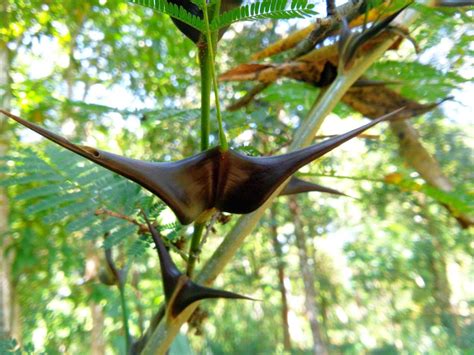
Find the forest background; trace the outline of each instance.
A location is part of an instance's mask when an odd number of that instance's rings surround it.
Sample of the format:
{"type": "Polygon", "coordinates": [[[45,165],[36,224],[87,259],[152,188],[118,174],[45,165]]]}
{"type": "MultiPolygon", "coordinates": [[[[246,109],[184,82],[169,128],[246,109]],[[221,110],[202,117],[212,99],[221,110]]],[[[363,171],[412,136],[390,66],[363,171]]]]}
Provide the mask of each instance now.
{"type": "MultiPolygon", "coordinates": [[[[387,88],[413,102],[426,105],[453,98],[410,119],[404,127],[382,124],[301,170],[298,176],[343,192],[349,196],[337,196],[315,192],[276,199],[216,281],[216,285],[263,301],[204,301],[176,339],[171,352],[227,354],[311,353],[320,346],[332,353],[468,353],[474,351],[474,307],[472,210],[473,88],[472,8],[432,8],[419,5],[415,8],[421,14],[409,28],[415,47],[406,39],[396,51],[389,51],[364,73],[370,79],[384,81],[387,88]],[[414,132],[411,142],[403,139],[401,128],[414,132]]],[[[80,159],[2,117],[0,121],[0,278],[0,349],[52,353],[125,353],[123,313],[124,294],[131,336],[136,339],[144,333],[164,299],[156,254],[147,235],[135,223],[140,207],[153,212],[179,266],[193,227],[179,225],[169,209],[134,184],[80,159]],[[117,265],[129,271],[123,294],[113,284],[104,254],[113,250],[117,265]]],[[[196,46],[179,32],[167,16],[120,0],[61,1],[3,0],[0,4],[0,106],[78,142],[131,157],[163,161],[178,160],[199,152],[200,85],[196,46]]],[[[224,111],[224,123],[233,148],[250,155],[265,155],[283,152],[322,89],[305,82],[280,77],[241,109],[224,111]]],[[[315,18],[235,23],[220,41],[216,64],[219,74],[248,61],[254,53],[312,23],[315,18]]],[[[342,101],[327,118],[314,141],[360,126],[365,112],[352,109],[342,101]]],[[[219,215],[209,229],[197,270],[201,269],[237,221],[239,216],[219,215]]],[[[248,81],[219,83],[222,106],[229,106],[256,86],[248,81]]],[[[280,54],[264,63],[282,63],[290,57],[280,54]]],[[[218,143],[217,126],[212,124],[211,146],[218,143]]],[[[326,4],[317,4],[318,17],[324,17],[326,4]]]]}

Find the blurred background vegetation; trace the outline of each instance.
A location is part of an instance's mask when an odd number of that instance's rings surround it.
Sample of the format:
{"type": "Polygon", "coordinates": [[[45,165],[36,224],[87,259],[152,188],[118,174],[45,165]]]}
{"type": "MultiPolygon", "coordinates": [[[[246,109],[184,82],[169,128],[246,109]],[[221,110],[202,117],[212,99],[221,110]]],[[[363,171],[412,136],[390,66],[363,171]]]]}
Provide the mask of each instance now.
{"type": "MultiPolygon", "coordinates": [[[[409,99],[429,104],[453,94],[454,100],[411,120],[425,148],[438,162],[454,189],[447,193],[427,183],[399,152],[397,137],[383,125],[370,131],[371,137],[357,138],[301,172],[307,179],[340,190],[351,197],[313,193],[293,198],[279,197],[215,285],[257,298],[260,302],[205,301],[174,343],[172,353],[235,354],[312,353],[317,332],[331,353],[352,354],[360,353],[383,354],[410,353],[468,354],[474,352],[473,230],[461,225],[456,217],[472,214],[473,200],[472,9],[426,9],[411,31],[421,50],[416,55],[408,43],[395,53],[390,53],[368,71],[371,78],[398,82],[393,88],[409,99]]],[[[96,211],[105,210],[133,217],[141,206],[159,216],[163,232],[176,249],[193,231],[175,223],[172,213],[135,185],[82,160],[14,124],[0,118],[0,213],[2,297],[0,354],[20,344],[24,352],[82,354],[125,353],[118,288],[108,285],[104,249],[113,249],[118,264],[130,269],[126,291],[132,336],[139,337],[163,300],[158,261],[147,237],[138,235],[138,226],[96,211]]],[[[177,31],[168,17],[120,0],[57,1],[3,0],[0,5],[0,105],[75,141],[131,157],[162,161],[182,159],[199,151],[199,71],[194,44],[177,31]]],[[[285,79],[269,87],[247,108],[223,114],[233,147],[249,154],[280,153],[319,92],[310,85],[285,79]]],[[[267,20],[233,25],[220,43],[218,62],[220,73],[248,60],[254,52],[309,22],[267,20]]],[[[338,134],[360,124],[362,116],[341,103],[322,128],[322,135],[338,134]]],[[[210,256],[237,217],[222,217],[210,231],[198,268],[210,256]]],[[[225,105],[244,94],[251,84],[222,84],[220,88],[225,105]]],[[[213,125],[213,143],[217,143],[217,128],[213,125]]]]}

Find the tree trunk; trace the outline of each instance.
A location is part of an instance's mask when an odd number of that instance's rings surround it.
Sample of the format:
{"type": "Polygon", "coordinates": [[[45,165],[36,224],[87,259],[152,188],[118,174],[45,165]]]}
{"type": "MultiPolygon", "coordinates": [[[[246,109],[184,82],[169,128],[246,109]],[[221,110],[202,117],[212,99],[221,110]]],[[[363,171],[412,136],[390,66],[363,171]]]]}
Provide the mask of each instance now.
{"type": "Polygon", "coordinates": [[[433,277],[432,293],[434,300],[434,311],[437,323],[443,325],[448,331],[450,335],[454,335],[456,342],[460,335],[460,328],[456,316],[456,312],[451,302],[451,298],[452,292],[449,280],[445,248],[440,239],[441,235],[431,216],[425,208],[425,218],[429,235],[426,237],[431,245],[429,252],[429,269],[433,277]]]}
{"type": "Polygon", "coordinates": [[[90,302],[90,306],[89,304],[92,319],[91,340],[91,355],[101,355],[105,354],[105,348],[104,329],[105,329],[104,325],[104,321],[105,317],[103,311],[102,306],[94,302],[90,302]]]}
{"type": "Polygon", "coordinates": [[[320,313],[316,301],[316,291],[314,285],[315,281],[314,276],[310,268],[308,261],[308,257],[305,237],[301,220],[299,214],[301,213],[295,196],[291,196],[289,199],[289,206],[293,219],[295,237],[299,255],[300,270],[301,272],[304,285],[306,310],[309,320],[313,338],[313,353],[316,355],[323,355],[328,354],[328,351],[325,343],[324,343],[320,324],[318,320],[318,316],[320,313]]]}
{"type": "MultiPolygon", "coordinates": [[[[12,302],[12,290],[11,269],[14,256],[12,252],[7,252],[11,241],[10,235],[8,234],[9,226],[8,220],[9,216],[9,201],[5,189],[0,188],[0,339],[16,337],[19,342],[19,334],[14,334],[13,320],[16,318],[13,315],[15,308],[19,311],[19,306],[15,307],[12,302]]],[[[10,107],[11,99],[9,73],[10,67],[10,54],[7,45],[7,43],[0,41],[0,107],[8,110],[10,107]]],[[[7,155],[9,147],[9,141],[6,129],[6,122],[5,118],[0,118],[0,157],[7,155]]],[[[2,22],[2,27],[7,25],[7,4],[5,1],[0,7],[0,19],[2,22]]],[[[0,179],[4,178],[0,172],[0,179]]],[[[14,328],[19,329],[19,327],[14,328]]]]}
{"type": "Polygon", "coordinates": [[[430,241],[433,247],[430,261],[431,270],[433,274],[433,297],[435,300],[437,311],[441,323],[444,323],[443,320],[449,318],[452,313],[451,305],[450,301],[451,297],[451,289],[447,273],[447,264],[443,248],[440,242],[438,241],[436,236],[430,236],[430,241]]]}
{"type": "MultiPolygon", "coordinates": [[[[0,189],[0,236],[1,240],[0,245],[0,339],[10,338],[13,337],[12,326],[12,295],[11,278],[12,254],[7,252],[9,244],[11,243],[10,237],[8,234],[8,214],[9,216],[8,199],[4,189],[0,189]]],[[[0,156],[6,155],[8,148],[8,146],[4,139],[4,135],[0,133],[0,156]]]]}
{"type": "Polygon", "coordinates": [[[281,245],[278,239],[277,227],[276,220],[277,215],[275,205],[273,205],[270,211],[271,213],[271,224],[270,228],[275,254],[277,258],[277,264],[279,287],[281,295],[282,303],[281,312],[282,322],[282,326],[284,342],[284,349],[287,351],[291,351],[291,340],[289,331],[288,316],[288,309],[287,292],[286,287],[284,282],[285,278],[285,263],[283,259],[283,254],[281,245]]]}
{"type": "MultiPolygon", "coordinates": [[[[97,303],[92,299],[89,304],[90,313],[92,321],[91,337],[90,342],[91,348],[90,355],[101,355],[105,354],[105,345],[106,343],[104,337],[104,313],[101,305],[97,303]]],[[[96,247],[88,240],[85,248],[88,250],[86,258],[84,280],[91,285],[87,288],[87,292],[91,294],[95,288],[94,283],[98,281],[100,266],[100,259],[97,253],[96,247]]]]}

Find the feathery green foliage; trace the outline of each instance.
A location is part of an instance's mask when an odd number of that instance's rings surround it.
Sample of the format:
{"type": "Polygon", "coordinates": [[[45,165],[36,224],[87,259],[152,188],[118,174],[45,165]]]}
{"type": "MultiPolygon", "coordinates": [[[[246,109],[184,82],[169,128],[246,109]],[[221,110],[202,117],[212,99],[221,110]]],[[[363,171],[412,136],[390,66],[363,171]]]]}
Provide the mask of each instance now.
{"type": "Polygon", "coordinates": [[[290,7],[288,9],[288,1],[284,0],[264,0],[250,3],[223,13],[222,15],[216,17],[210,24],[212,30],[216,30],[229,25],[235,22],[242,21],[251,21],[263,19],[282,19],[305,18],[313,16],[317,14],[314,10],[314,4],[308,3],[308,0],[292,0],[290,7]]]}
{"type": "MultiPolygon", "coordinates": [[[[63,222],[67,233],[78,233],[88,240],[100,240],[104,238],[103,247],[107,249],[123,244],[126,239],[134,238],[133,242],[126,242],[127,255],[132,262],[142,256],[149,246],[150,242],[148,236],[137,236],[139,219],[139,212],[141,208],[150,216],[159,217],[167,206],[161,202],[157,203],[155,198],[145,193],[136,185],[109,171],[87,161],[70,152],[54,146],[48,146],[45,150],[30,148],[17,149],[10,155],[0,157],[2,172],[7,178],[0,180],[0,187],[13,187],[19,190],[13,199],[15,203],[25,205],[21,208],[29,218],[39,218],[48,225],[54,225],[63,222]],[[126,220],[117,216],[130,218],[126,220]],[[130,223],[133,219],[137,223],[130,223]]],[[[159,224],[157,228],[170,242],[181,236],[182,227],[178,222],[159,224]]],[[[159,113],[171,115],[185,115],[185,110],[159,111],[159,113]]],[[[164,119],[166,115],[162,116],[158,119],[164,119]]]]}
{"type": "MultiPolygon", "coordinates": [[[[86,238],[91,239],[101,238],[107,234],[103,246],[107,249],[119,244],[128,238],[136,238],[138,227],[128,221],[98,212],[104,209],[125,216],[132,216],[142,207],[151,212],[154,216],[158,216],[166,208],[162,203],[153,204],[150,197],[142,193],[139,187],[104,169],[96,166],[67,151],[51,146],[47,150],[45,155],[32,148],[19,150],[10,156],[1,158],[5,162],[7,178],[0,181],[0,186],[15,186],[24,185],[21,192],[15,196],[14,201],[25,205],[24,210],[26,215],[30,217],[36,216],[41,217],[44,222],[51,225],[66,221],[66,232],[71,233],[82,233],[86,238]]],[[[129,254],[137,257],[140,251],[146,250],[147,243],[131,244],[129,254]]],[[[160,230],[174,232],[179,228],[175,223],[160,226],[160,230]]]]}
{"type": "MultiPolygon", "coordinates": [[[[328,199],[323,195],[298,196],[302,223],[317,295],[313,298],[321,311],[315,315],[328,342],[329,352],[354,353],[473,353],[472,298],[465,288],[472,270],[472,231],[460,231],[451,214],[473,211],[470,177],[469,131],[457,102],[449,102],[435,115],[412,121],[422,142],[437,159],[456,189],[447,193],[427,185],[399,156],[396,137],[385,134],[354,140],[354,149],[342,149],[304,173],[350,194],[354,199],[328,199]],[[384,176],[393,172],[404,175],[400,184],[384,184],[384,176]],[[439,202],[453,207],[449,214],[439,202]]],[[[0,341],[0,353],[88,353],[97,347],[90,334],[102,334],[107,341],[102,353],[126,353],[120,321],[120,303],[116,287],[98,283],[98,276],[84,277],[84,266],[104,251],[92,249],[97,245],[112,248],[117,268],[129,269],[125,290],[131,334],[136,341],[164,299],[150,236],[138,233],[144,223],[139,207],[150,216],[169,248],[176,248],[186,261],[186,239],[192,231],[165,220],[165,205],[134,185],[63,150],[43,143],[19,151],[17,125],[6,123],[7,157],[0,157],[0,186],[8,186],[10,211],[8,231],[0,231],[8,245],[3,254],[12,259],[12,300],[19,303],[23,346],[12,340],[0,341]],[[129,220],[95,212],[101,209],[127,216],[129,220]]],[[[148,7],[130,9],[123,0],[95,2],[43,2],[6,0],[7,21],[0,21],[0,34],[10,53],[7,75],[12,81],[10,107],[36,123],[75,121],[77,139],[92,128],[101,148],[108,141],[160,161],[176,160],[196,153],[199,139],[197,105],[199,88],[195,45],[177,33],[170,21],[150,20],[131,10],[151,10],[156,1],[130,1],[148,7]],[[69,67],[52,55],[52,70],[36,70],[53,43],[59,53],[70,54],[69,67]],[[135,99],[130,105],[114,90],[119,86],[135,99]],[[71,99],[54,99],[70,87],[71,99]],[[98,99],[103,88],[111,93],[98,99]]],[[[217,281],[222,286],[266,301],[253,304],[203,304],[187,330],[195,353],[252,353],[311,352],[305,305],[295,304],[292,299],[306,295],[297,261],[301,248],[294,245],[295,218],[291,215],[286,198],[278,198],[271,222],[261,224],[240,248],[233,263],[217,281]],[[293,340],[292,350],[284,350],[278,265],[285,274],[281,284],[290,286],[291,326],[306,335],[293,340]],[[271,236],[275,225],[275,238],[281,245],[282,255],[275,254],[271,236]]],[[[415,60],[412,47],[389,56],[366,72],[368,78],[395,82],[389,86],[408,98],[426,102],[437,102],[468,84],[466,65],[472,58],[468,31],[470,9],[427,8],[416,5],[422,13],[417,25],[409,28],[424,56],[415,60]]],[[[233,148],[248,155],[266,155],[284,150],[319,90],[307,84],[285,80],[268,87],[249,109],[225,114],[225,126],[233,148]]],[[[276,31],[261,31],[258,25],[235,30],[232,40],[221,41],[216,65],[229,66],[244,62],[257,50],[275,40],[276,31]]],[[[299,17],[298,10],[309,9],[305,2],[269,1],[247,2],[211,22],[212,30],[238,21],[266,18],[299,17]]],[[[201,268],[236,221],[227,216],[215,216],[215,223],[208,228],[197,270],[201,268]]],[[[201,27],[203,20],[170,3],[161,12],[175,12],[176,18],[189,15],[201,27]]],[[[247,83],[220,91],[222,103],[251,86],[247,83]]],[[[211,111],[211,146],[216,142],[215,111],[211,111]]],[[[352,122],[350,118],[322,134],[337,133],[352,122]]],[[[341,104],[334,112],[343,117],[355,114],[341,104]]],[[[368,0],[367,9],[379,7],[383,0],[368,0]]],[[[202,8],[203,0],[189,0],[202,8]]],[[[99,260],[99,273],[107,265],[99,260]]],[[[176,257],[180,270],[185,265],[176,257]]],[[[216,1],[209,0],[209,11],[216,1]]]]}
{"type": "Polygon", "coordinates": [[[165,0],[129,0],[129,2],[146,7],[151,8],[158,12],[164,13],[189,25],[201,31],[205,30],[204,29],[204,23],[202,19],[195,15],[190,13],[181,6],[172,3],[165,0]]]}
{"type": "MultiPolygon", "coordinates": [[[[306,0],[292,0],[290,4],[288,0],[263,0],[253,2],[233,9],[215,17],[210,24],[210,29],[214,31],[239,21],[251,21],[263,19],[281,19],[304,18],[313,16],[318,13],[312,9],[316,6],[306,0]]],[[[129,2],[153,9],[156,11],[166,14],[191,26],[203,32],[205,29],[205,25],[202,19],[186,10],[182,7],[165,0],[129,0],[129,2]]]]}

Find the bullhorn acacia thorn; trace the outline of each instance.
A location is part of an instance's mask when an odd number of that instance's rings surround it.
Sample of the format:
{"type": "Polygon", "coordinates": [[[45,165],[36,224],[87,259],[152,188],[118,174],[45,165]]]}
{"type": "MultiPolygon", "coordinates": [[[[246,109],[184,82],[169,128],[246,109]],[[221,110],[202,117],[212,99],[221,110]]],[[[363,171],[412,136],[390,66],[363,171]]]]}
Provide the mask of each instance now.
{"type": "MultiPolygon", "coordinates": [[[[77,145],[56,134],[3,110],[0,112],[57,144],[137,183],[163,200],[174,212],[181,224],[189,224],[214,209],[224,212],[243,214],[251,213],[260,207],[271,195],[274,191],[302,167],[322,156],[371,127],[383,121],[389,120],[403,109],[403,107],[353,130],[308,147],[282,155],[265,157],[254,157],[246,156],[232,150],[222,151],[218,146],[177,162],[150,162],[127,158],[90,147],[77,145]]],[[[293,180],[284,194],[302,192],[306,191],[302,181],[293,180]]]]}
{"type": "Polygon", "coordinates": [[[160,263],[163,286],[167,308],[168,315],[175,318],[190,305],[195,302],[200,300],[216,298],[237,299],[256,300],[251,298],[227,291],[214,289],[199,285],[194,282],[187,276],[181,273],[173,261],[158,232],[150,222],[145,213],[142,212],[156,247],[160,263]]]}

